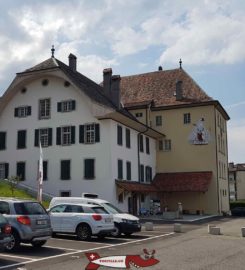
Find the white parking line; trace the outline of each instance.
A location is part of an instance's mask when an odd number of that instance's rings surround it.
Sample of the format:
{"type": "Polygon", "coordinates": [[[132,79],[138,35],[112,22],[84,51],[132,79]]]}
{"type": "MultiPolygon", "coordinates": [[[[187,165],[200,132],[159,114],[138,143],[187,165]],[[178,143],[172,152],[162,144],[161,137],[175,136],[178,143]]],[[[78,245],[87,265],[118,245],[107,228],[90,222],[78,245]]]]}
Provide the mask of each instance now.
{"type": "Polygon", "coordinates": [[[17,258],[18,259],[30,260],[34,260],[36,259],[32,259],[28,257],[19,256],[4,254],[0,254],[0,257],[17,258]]]}
{"type": "MultiPolygon", "coordinates": [[[[83,252],[88,252],[96,250],[105,249],[109,247],[107,246],[109,245],[105,245],[101,247],[92,248],[84,250],[78,250],[73,252],[69,252],[64,254],[61,254],[43,258],[37,259],[33,259],[29,261],[15,264],[0,267],[0,269],[6,269],[11,267],[25,264],[29,264],[35,262],[44,261],[46,260],[60,257],[65,256],[77,254],[83,252]]],[[[117,244],[113,244],[108,248],[114,247],[115,247],[132,244],[143,242],[149,240],[155,239],[167,236],[173,235],[176,233],[172,232],[170,233],[166,233],[161,235],[153,236],[148,238],[135,240],[117,244]]]]}
{"type": "Polygon", "coordinates": [[[72,242],[77,241],[75,239],[71,240],[73,239],[68,239],[56,238],[52,238],[49,240],[60,241],[67,241],[72,242]]]}
{"type": "Polygon", "coordinates": [[[50,248],[53,249],[65,250],[72,251],[77,251],[77,249],[64,248],[60,247],[49,246],[45,245],[44,247],[50,248]]]}
{"type": "MultiPolygon", "coordinates": [[[[88,243],[98,245],[102,244],[110,246],[111,244],[100,243],[98,242],[85,241],[81,241],[81,243],[88,243]]],[[[59,238],[56,239],[52,238],[52,240],[65,241],[73,242],[77,240],[63,239],[57,239],[59,238]]],[[[108,239],[116,239],[114,238],[105,238],[108,239]]],[[[79,243],[79,241],[76,242],[79,243]]]]}

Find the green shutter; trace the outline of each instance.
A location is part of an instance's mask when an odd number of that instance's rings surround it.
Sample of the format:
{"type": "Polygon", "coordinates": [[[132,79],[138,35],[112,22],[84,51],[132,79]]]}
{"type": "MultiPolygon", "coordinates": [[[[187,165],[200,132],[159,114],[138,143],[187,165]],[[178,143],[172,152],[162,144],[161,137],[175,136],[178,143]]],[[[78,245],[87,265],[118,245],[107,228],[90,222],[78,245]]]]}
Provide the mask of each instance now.
{"type": "Polygon", "coordinates": [[[56,143],[57,145],[61,145],[61,128],[59,127],[57,128],[56,129],[56,143]]]}
{"type": "Polygon", "coordinates": [[[100,142],[100,125],[99,124],[95,124],[95,142],[100,142]]]}

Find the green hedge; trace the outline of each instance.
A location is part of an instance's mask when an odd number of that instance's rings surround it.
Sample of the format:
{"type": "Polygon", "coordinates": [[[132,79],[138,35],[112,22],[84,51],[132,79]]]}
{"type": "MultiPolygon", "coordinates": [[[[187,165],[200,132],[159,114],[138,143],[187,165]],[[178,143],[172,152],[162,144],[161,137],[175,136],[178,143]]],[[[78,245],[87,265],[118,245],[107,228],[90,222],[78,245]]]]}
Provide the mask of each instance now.
{"type": "Polygon", "coordinates": [[[235,207],[245,207],[245,201],[233,201],[235,202],[230,202],[230,208],[233,209],[235,207]]]}

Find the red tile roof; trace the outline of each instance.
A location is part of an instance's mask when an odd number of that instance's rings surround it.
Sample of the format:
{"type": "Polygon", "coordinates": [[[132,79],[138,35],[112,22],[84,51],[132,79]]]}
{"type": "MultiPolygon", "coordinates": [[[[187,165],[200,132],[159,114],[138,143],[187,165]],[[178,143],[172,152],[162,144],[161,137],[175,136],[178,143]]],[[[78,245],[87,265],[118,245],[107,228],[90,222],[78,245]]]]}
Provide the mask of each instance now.
{"type": "Polygon", "coordinates": [[[121,77],[120,88],[121,86],[121,98],[123,103],[125,107],[129,107],[134,106],[138,103],[153,100],[155,107],[162,106],[178,105],[187,104],[198,103],[208,101],[212,101],[213,99],[207,95],[189,75],[182,69],[175,69],[171,70],[168,70],[152,72],[148,73],[129,76],[121,77]],[[182,81],[183,99],[179,101],[176,101],[176,95],[175,97],[176,87],[176,81],[182,81]]]}
{"type": "Polygon", "coordinates": [[[189,191],[200,192],[206,192],[208,189],[212,176],[212,172],[209,171],[205,172],[191,172],[169,173],[157,173],[153,181],[153,185],[160,191],[165,192],[185,192],[189,191]]]}
{"type": "Polygon", "coordinates": [[[150,184],[141,183],[132,181],[116,180],[116,184],[120,187],[130,192],[148,193],[151,192],[191,192],[189,191],[196,192],[205,192],[207,191],[212,178],[212,172],[209,171],[205,172],[191,172],[169,173],[157,173],[152,183],[150,184]]]}
{"type": "Polygon", "coordinates": [[[130,192],[137,192],[142,193],[155,192],[157,191],[156,187],[151,184],[145,184],[137,182],[131,181],[116,180],[116,184],[120,187],[130,192]]]}

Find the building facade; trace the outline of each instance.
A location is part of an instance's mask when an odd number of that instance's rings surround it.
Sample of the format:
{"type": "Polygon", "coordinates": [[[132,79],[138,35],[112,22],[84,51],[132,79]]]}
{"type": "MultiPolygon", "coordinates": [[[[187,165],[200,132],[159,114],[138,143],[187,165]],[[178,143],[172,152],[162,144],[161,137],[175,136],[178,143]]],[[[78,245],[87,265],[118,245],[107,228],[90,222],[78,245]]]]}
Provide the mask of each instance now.
{"type": "Polygon", "coordinates": [[[54,57],[18,74],[0,100],[0,179],[18,175],[29,187],[36,188],[37,184],[40,141],[43,149],[44,163],[44,192],[49,193],[53,196],[79,196],[83,193],[94,193],[116,205],[123,210],[138,214],[142,208],[150,208],[155,201],[159,204],[159,211],[167,210],[176,211],[179,202],[181,202],[186,213],[215,214],[229,211],[227,133],[226,123],[229,117],[219,102],[209,97],[182,68],[136,75],[124,77],[112,74],[112,69],[104,69],[103,74],[103,87],[76,71],[76,57],[70,53],[68,66],[54,57]]]}
{"type": "Polygon", "coordinates": [[[139,197],[132,198],[130,193],[119,193],[115,180],[122,179],[138,182],[141,167],[144,174],[142,182],[151,183],[152,178],[155,174],[156,162],[156,138],[163,137],[161,133],[154,130],[137,121],[134,117],[120,106],[119,91],[120,76],[112,76],[111,70],[104,70],[105,82],[109,80],[109,88],[103,88],[76,71],[76,58],[71,54],[68,66],[53,57],[32,68],[18,74],[1,99],[0,110],[0,178],[7,178],[11,176],[19,176],[26,185],[36,189],[37,185],[39,157],[39,143],[41,142],[43,153],[43,161],[44,174],[43,191],[53,196],[81,196],[82,192],[95,193],[126,211],[137,213],[139,209],[139,197]],[[137,150],[140,138],[144,151],[137,150]]]}
{"type": "Polygon", "coordinates": [[[164,71],[162,68],[155,72],[123,77],[122,76],[121,83],[122,100],[125,107],[141,122],[165,134],[163,139],[158,140],[156,164],[156,175],[152,183],[158,187],[158,194],[154,194],[161,200],[161,208],[167,207],[173,211],[177,209],[178,202],[181,202],[185,212],[192,213],[220,213],[229,211],[227,131],[226,123],[229,117],[219,102],[208,96],[181,67],[178,69],[164,71]]]}
{"type": "Polygon", "coordinates": [[[244,200],[245,198],[245,163],[235,164],[231,162],[230,164],[229,162],[229,185],[230,199],[233,200],[244,200]]]}

